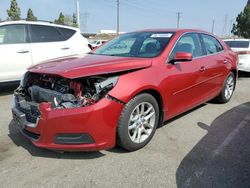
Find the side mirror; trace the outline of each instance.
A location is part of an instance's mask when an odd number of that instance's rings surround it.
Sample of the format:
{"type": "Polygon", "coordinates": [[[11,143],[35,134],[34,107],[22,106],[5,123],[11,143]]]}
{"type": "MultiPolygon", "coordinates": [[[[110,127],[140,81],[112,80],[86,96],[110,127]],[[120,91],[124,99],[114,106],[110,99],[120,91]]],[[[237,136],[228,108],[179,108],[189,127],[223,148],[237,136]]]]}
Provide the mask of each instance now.
{"type": "Polygon", "coordinates": [[[176,56],[172,59],[171,59],[169,63],[175,64],[175,62],[190,61],[192,61],[193,57],[191,53],[183,52],[178,52],[174,55],[176,56]]]}

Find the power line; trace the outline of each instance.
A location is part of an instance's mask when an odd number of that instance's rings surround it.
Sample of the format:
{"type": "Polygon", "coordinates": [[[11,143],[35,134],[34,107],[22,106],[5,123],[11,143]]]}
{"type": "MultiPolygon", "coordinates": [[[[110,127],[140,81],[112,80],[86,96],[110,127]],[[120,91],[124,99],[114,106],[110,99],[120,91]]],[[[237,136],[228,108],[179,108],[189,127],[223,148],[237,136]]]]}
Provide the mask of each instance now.
{"type": "Polygon", "coordinates": [[[163,8],[161,10],[161,7],[155,7],[151,6],[149,7],[143,6],[146,4],[140,4],[140,3],[128,0],[125,0],[121,2],[123,3],[131,7],[132,7],[138,11],[139,10],[141,10],[141,13],[150,14],[156,15],[154,14],[162,15],[167,16],[165,15],[170,15],[170,13],[165,10],[167,9],[163,8]]]}

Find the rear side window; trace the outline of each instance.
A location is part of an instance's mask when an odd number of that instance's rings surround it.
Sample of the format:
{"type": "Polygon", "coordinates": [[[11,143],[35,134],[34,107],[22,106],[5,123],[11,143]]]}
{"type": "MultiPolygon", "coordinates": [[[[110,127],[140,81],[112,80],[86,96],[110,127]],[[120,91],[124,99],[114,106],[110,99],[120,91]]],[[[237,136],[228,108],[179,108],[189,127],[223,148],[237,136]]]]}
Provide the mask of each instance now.
{"type": "Polygon", "coordinates": [[[17,44],[26,43],[27,41],[27,37],[26,32],[25,25],[17,24],[13,24],[15,25],[9,25],[1,26],[0,29],[0,44],[17,44]]]}
{"type": "Polygon", "coordinates": [[[34,25],[30,25],[30,28],[31,42],[35,43],[48,42],[52,42],[63,41],[64,39],[64,38],[60,32],[54,27],[52,26],[34,25]]]}
{"type": "Polygon", "coordinates": [[[191,53],[195,59],[196,56],[197,57],[199,57],[203,55],[202,49],[199,36],[195,33],[188,33],[184,35],[183,35],[176,44],[170,56],[170,58],[173,58],[177,52],[184,52],[191,53]]]}
{"type": "Polygon", "coordinates": [[[202,36],[204,43],[206,52],[209,56],[209,54],[213,54],[223,51],[223,47],[222,46],[217,39],[212,36],[206,34],[202,34],[202,36]]]}
{"type": "Polygon", "coordinates": [[[234,48],[249,48],[249,41],[224,41],[229,47],[234,48]]]}
{"type": "Polygon", "coordinates": [[[61,32],[65,39],[66,40],[67,40],[73,36],[76,32],[75,30],[64,28],[57,27],[57,29],[61,32]]]}

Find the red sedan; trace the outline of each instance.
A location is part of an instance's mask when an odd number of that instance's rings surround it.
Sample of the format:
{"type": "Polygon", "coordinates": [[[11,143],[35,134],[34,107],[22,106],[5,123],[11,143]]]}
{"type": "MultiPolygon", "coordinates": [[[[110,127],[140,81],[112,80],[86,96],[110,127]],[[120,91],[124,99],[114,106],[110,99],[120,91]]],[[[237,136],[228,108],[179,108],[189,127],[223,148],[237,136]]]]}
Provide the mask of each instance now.
{"type": "Polygon", "coordinates": [[[145,146],[152,138],[158,125],[165,121],[194,107],[214,98],[221,103],[229,102],[235,88],[237,73],[237,55],[228,48],[222,41],[212,34],[197,30],[164,30],[148,30],[129,33],[121,35],[81,58],[72,57],[48,62],[31,67],[22,79],[19,88],[14,92],[13,118],[21,133],[31,140],[35,146],[57,150],[82,150],[86,151],[112,148],[116,144],[130,151],[136,150],[145,146]]]}

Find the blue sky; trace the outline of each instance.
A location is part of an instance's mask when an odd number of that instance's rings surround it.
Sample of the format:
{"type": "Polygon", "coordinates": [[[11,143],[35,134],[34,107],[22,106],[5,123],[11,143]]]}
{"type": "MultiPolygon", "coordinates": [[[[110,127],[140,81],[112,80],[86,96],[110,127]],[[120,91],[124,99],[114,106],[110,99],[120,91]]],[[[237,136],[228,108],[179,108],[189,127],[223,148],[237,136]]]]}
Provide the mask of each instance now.
{"type": "MultiPolygon", "coordinates": [[[[193,28],[211,31],[213,19],[215,20],[215,32],[217,35],[228,34],[231,28],[231,22],[234,21],[239,12],[242,11],[248,0],[167,0],[120,0],[120,31],[130,31],[148,28],[176,28],[177,17],[176,12],[181,12],[180,28],[193,28]]],[[[97,32],[101,29],[116,29],[116,0],[80,0],[81,22],[81,30],[89,32],[97,32]]],[[[72,14],[76,11],[75,0],[17,0],[22,13],[22,17],[25,18],[28,8],[31,8],[36,16],[41,20],[53,20],[57,18],[60,12],[67,14],[72,14]]],[[[7,18],[6,10],[10,7],[11,0],[0,0],[0,18],[3,20],[7,18]]]]}

